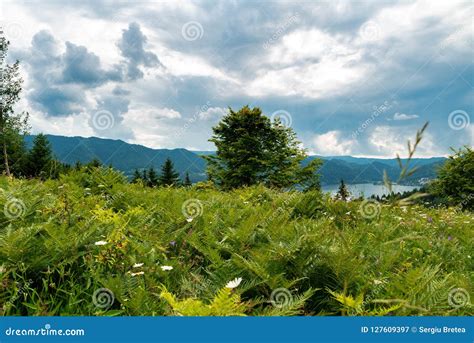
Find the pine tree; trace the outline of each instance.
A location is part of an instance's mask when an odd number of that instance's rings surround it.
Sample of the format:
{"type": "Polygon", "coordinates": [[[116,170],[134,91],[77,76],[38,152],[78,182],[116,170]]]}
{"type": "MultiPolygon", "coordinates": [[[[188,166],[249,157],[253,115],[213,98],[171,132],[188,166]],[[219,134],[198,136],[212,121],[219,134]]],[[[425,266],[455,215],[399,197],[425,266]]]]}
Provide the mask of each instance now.
{"type": "Polygon", "coordinates": [[[172,161],[170,160],[172,159],[167,158],[161,169],[161,174],[159,180],[161,185],[170,186],[179,184],[179,173],[178,173],[174,170],[174,166],[172,161]]]}
{"type": "Polygon", "coordinates": [[[86,166],[89,170],[90,169],[97,168],[102,166],[102,165],[101,161],[97,158],[95,158],[89,162],[86,166]]]}
{"type": "Polygon", "coordinates": [[[187,171],[185,175],[185,179],[183,185],[183,186],[188,187],[189,187],[193,184],[192,183],[190,179],[189,174],[187,171]]]}
{"type": "Polygon", "coordinates": [[[342,179],[336,196],[339,200],[347,201],[350,195],[349,191],[348,191],[346,186],[343,180],[342,179]]]}
{"type": "Polygon", "coordinates": [[[47,138],[44,134],[38,134],[35,138],[33,142],[33,146],[28,155],[28,175],[32,177],[38,177],[38,176],[43,178],[50,177],[52,165],[53,157],[51,146],[47,138]]]}
{"type": "Polygon", "coordinates": [[[155,187],[159,185],[159,179],[157,174],[154,168],[152,167],[150,167],[147,174],[147,185],[150,187],[155,187]]]}
{"type": "Polygon", "coordinates": [[[138,183],[139,181],[143,181],[142,174],[137,170],[139,169],[135,169],[132,179],[131,183],[138,183]]]}

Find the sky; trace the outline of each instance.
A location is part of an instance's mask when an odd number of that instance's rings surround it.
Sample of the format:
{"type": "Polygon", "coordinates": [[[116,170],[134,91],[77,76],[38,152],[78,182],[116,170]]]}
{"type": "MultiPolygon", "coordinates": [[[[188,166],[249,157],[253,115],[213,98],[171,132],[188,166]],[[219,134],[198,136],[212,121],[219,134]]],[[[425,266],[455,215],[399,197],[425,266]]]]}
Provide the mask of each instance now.
{"type": "Polygon", "coordinates": [[[20,60],[25,89],[16,111],[29,111],[31,132],[71,136],[93,136],[122,140],[155,148],[185,148],[193,150],[215,150],[209,141],[213,128],[231,107],[236,110],[245,105],[260,107],[265,115],[273,119],[277,117],[295,130],[302,145],[310,154],[385,157],[407,154],[406,143],[426,121],[430,123],[416,157],[445,156],[454,148],[474,144],[474,77],[473,58],[474,6],[473,2],[439,1],[157,1],[26,1],[1,0],[0,5],[0,23],[10,43],[9,61],[20,60]]]}

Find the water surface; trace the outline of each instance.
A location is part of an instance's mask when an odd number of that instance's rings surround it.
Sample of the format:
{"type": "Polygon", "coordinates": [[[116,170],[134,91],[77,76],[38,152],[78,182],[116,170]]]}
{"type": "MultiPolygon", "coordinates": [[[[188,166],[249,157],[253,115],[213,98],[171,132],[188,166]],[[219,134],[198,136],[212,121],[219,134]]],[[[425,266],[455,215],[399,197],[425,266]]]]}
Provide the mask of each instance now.
{"type": "MultiPolygon", "coordinates": [[[[351,194],[352,197],[357,197],[362,196],[368,198],[372,196],[381,196],[389,193],[388,189],[383,185],[367,183],[362,184],[346,184],[347,188],[351,194]]],[[[402,193],[406,191],[410,191],[414,189],[419,187],[415,186],[397,185],[393,185],[393,190],[396,194],[398,192],[402,193]]],[[[322,186],[322,191],[330,193],[334,195],[338,192],[339,184],[335,185],[330,185],[322,186]]]]}

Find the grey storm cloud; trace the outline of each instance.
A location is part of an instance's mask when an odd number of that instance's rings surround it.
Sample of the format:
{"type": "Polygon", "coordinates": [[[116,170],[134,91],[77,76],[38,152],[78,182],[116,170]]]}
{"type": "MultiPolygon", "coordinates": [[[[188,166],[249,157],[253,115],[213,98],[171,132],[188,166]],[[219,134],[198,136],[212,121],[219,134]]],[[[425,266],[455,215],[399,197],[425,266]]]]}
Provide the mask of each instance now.
{"type": "Polygon", "coordinates": [[[116,74],[108,72],[102,69],[100,61],[100,58],[93,53],[88,51],[86,47],[82,46],[78,46],[70,42],[66,42],[66,51],[62,57],[63,68],[62,75],[62,79],[57,81],[66,83],[81,84],[95,86],[97,86],[111,80],[116,81],[120,81],[120,74],[116,74]]]}
{"type": "MultiPolygon", "coordinates": [[[[142,78],[144,74],[141,68],[161,66],[159,59],[155,54],[145,50],[146,36],[142,33],[138,24],[131,23],[117,44],[123,59],[121,63],[113,65],[110,69],[103,68],[100,58],[86,47],[66,41],[64,53],[60,53],[60,46],[57,40],[50,32],[43,30],[36,33],[32,38],[31,49],[18,53],[19,57],[27,63],[32,79],[32,89],[29,96],[33,106],[48,115],[57,116],[65,116],[87,110],[87,106],[85,92],[96,88],[110,82],[122,83],[142,78]]],[[[128,96],[130,92],[117,86],[113,90],[113,97],[104,101],[101,106],[108,105],[117,116],[117,123],[122,122],[118,117],[127,111],[129,100],[118,98],[128,96]],[[121,111],[116,111],[117,106],[121,107],[121,111]]]]}
{"type": "Polygon", "coordinates": [[[147,38],[141,31],[139,24],[135,23],[130,23],[128,29],[124,30],[123,31],[121,40],[117,44],[117,45],[126,61],[127,77],[133,80],[135,80],[143,77],[143,73],[139,66],[152,67],[162,66],[162,65],[157,56],[153,53],[145,50],[144,46],[147,42],[147,38]]]}
{"type": "MultiPolygon", "coordinates": [[[[81,46],[72,40],[61,46],[52,35],[44,31],[35,34],[29,55],[20,59],[31,65],[28,77],[32,85],[27,91],[32,103],[51,115],[65,115],[87,107],[86,99],[94,98],[94,111],[108,106],[120,125],[126,107],[151,109],[164,107],[178,111],[183,115],[175,124],[182,125],[195,115],[196,109],[208,103],[215,108],[239,107],[246,104],[261,107],[268,116],[278,110],[287,110],[292,116],[292,126],[305,145],[310,147],[314,136],[336,131],[340,139],[352,140],[352,134],[373,116],[374,109],[388,102],[391,109],[376,116],[357,138],[353,153],[371,153],[371,131],[380,126],[389,126],[395,130],[414,132],[426,121],[430,121],[429,130],[444,147],[457,146],[466,141],[465,131],[446,130],[449,113],[459,109],[474,114],[473,95],[472,38],[469,22],[474,7],[467,4],[446,4],[450,10],[433,2],[410,1],[368,2],[286,2],[276,1],[254,2],[239,1],[225,2],[210,1],[190,2],[185,6],[124,3],[87,1],[79,3],[67,2],[67,10],[76,13],[72,20],[86,18],[97,22],[97,28],[109,24],[116,41],[113,62],[100,64],[99,52],[88,46],[81,46]],[[183,24],[198,21],[203,30],[199,40],[187,41],[182,34],[183,24]],[[397,113],[418,115],[410,120],[392,120],[397,113]],[[361,33],[365,24],[370,24],[368,33],[375,36],[367,40],[361,33]],[[152,49],[159,43],[163,56],[157,56],[152,49]],[[147,73],[148,68],[160,69],[155,74],[147,73]]],[[[210,131],[193,122],[193,128],[178,143],[169,138],[171,146],[195,145],[202,149],[213,147],[207,143],[210,131]]],[[[44,12],[33,15],[36,19],[48,23],[50,18],[44,12]]],[[[48,2],[48,12],[60,10],[54,3],[48,2]]]]}
{"type": "Polygon", "coordinates": [[[67,114],[82,112],[85,108],[85,98],[83,92],[75,86],[58,87],[54,86],[48,86],[44,87],[40,87],[36,88],[31,92],[30,99],[37,109],[52,116],[59,116],[67,114]]]}

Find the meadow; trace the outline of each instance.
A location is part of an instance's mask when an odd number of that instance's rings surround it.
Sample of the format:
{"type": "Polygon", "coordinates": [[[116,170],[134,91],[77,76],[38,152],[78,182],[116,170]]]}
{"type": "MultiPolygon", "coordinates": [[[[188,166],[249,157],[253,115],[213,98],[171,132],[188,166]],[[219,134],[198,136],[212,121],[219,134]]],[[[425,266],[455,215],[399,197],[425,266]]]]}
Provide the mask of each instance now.
{"type": "Polygon", "coordinates": [[[129,315],[242,315],[263,316],[286,315],[426,315],[457,316],[474,314],[468,298],[473,288],[473,266],[472,257],[474,214],[455,208],[434,208],[397,202],[379,203],[372,200],[340,201],[318,192],[276,191],[258,185],[222,193],[206,182],[179,188],[149,188],[139,184],[130,184],[118,173],[100,166],[91,171],[74,171],[56,180],[23,180],[0,177],[0,311],[2,315],[91,315],[106,316],[129,315]]]}

